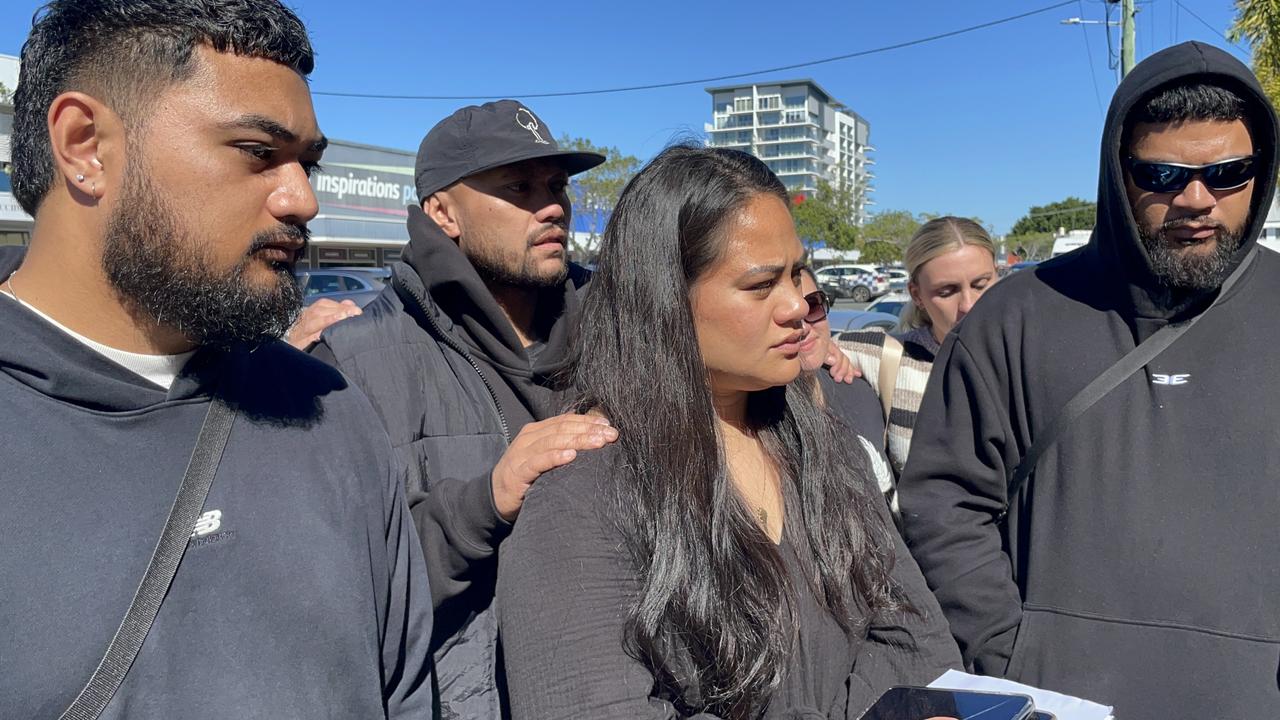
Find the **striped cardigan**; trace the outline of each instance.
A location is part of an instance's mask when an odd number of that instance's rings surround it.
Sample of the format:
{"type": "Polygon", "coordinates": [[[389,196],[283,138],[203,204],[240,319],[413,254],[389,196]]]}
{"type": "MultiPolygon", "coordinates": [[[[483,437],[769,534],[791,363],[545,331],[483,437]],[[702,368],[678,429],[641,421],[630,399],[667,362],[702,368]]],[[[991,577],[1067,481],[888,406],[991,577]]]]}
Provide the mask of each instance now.
{"type": "MultiPolygon", "coordinates": [[[[895,386],[892,390],[892,402],[889,416],[886,421],[888,439],[886,452],[892,464],[895,476],[900,476],[908,455],[916,416],[939,345],[927,327],[913,330],[895,337],[902,342],[904,350],[895,386]]],[[[882,399],[885,390],[879,387],[880,360],[886,334],[878,330],[842,333],[837,344],[861,370],[864,378],[882,399]]],[[[897,510],[895,487],[885,487],[881,486],[896,514],[897,510]]]]}

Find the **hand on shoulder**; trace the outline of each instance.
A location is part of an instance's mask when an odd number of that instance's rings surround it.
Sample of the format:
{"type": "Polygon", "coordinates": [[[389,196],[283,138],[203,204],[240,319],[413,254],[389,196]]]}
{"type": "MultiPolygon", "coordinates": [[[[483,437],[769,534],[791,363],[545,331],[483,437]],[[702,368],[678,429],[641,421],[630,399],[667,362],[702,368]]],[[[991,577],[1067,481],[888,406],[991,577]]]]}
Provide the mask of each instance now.
{"type": "Polygon", "coordinates": [[[362,310],[351,300],[336,301],[323,298],[303,309],[298,318],[283,337],[287,343],[300,350],[306,350],[319,339],[325,329],[342,320],[362,314],[362,310]]]}
{"type": "Polygon", "coordinates": [[[511,443],[492,473],[492,486],[495,507],[502,518],[512,523],[518,515],[529,488],[544,473],[572,462],[577,456],[578,451],[601,448],[617,439],[618,431],[610,425],[608,420],[598,414],[581,414],[568,413],[526,425],[511,443]]]}

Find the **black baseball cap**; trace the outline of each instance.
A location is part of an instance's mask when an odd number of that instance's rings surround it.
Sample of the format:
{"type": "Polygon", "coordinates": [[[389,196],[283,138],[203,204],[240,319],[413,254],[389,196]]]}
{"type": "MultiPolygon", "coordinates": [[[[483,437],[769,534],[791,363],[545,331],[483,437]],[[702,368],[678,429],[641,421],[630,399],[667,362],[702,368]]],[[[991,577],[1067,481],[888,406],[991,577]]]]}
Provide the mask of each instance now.
{"type": "Polygon", "coordinates": [[[513,100],[506,99],[480,105],[463,107],[437,124],[429,131],[420,145],[415,164],[415,182],[420,201],[461,179],[489,169],[527,160],[544,158],[558,161],[570,175],[586,171],[604,162],[606,157],[597,153],[561,150],[548,126],[526,106],[513,100]]]}

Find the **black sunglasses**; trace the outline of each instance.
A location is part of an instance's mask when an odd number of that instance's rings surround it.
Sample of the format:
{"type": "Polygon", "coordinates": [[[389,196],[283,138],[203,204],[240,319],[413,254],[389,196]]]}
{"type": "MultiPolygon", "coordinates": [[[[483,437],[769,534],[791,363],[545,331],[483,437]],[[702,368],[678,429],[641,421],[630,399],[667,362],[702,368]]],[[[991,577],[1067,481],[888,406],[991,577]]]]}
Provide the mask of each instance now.
{"type": "Polygon", "coordinates": [[[1135,186],[1146,191],[1158,193],[1172,193],[1181,192],[1197,174],[1207,188],[1217,191],[1231,190],[1245,186],[1256,174],[1253,155],[1200,166],[1171,163],[1150,162],[1129,158],[1130,176],[1135,186]]]}
{"type": "Polygon", "coordinates": [[[831,307],[831,301],[823,291],[819,290],[803,296],[808,306],[808,311],[804,319],[805,322],[812,324],[820,322],[827,318],[828,313],[831,307]]]}

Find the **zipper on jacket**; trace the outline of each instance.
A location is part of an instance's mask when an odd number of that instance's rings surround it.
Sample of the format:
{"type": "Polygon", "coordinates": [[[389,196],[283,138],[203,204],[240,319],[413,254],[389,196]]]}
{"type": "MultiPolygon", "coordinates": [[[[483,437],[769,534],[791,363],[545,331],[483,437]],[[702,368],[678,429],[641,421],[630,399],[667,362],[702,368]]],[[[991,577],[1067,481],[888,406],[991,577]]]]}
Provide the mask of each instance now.
{"type": "Polygon", "coordinates": [[[427,307],[425,299],[415,289],[407,287],[402,283],[396,284],[406,290],[416,303],[437,337],[453,350],[458,353],[468,362],[484,385],[489,394],[500,423],[505,443],[511,442],[509,426],[494,389],[471,354],[454,339],[442,330],[427,307]]]}

